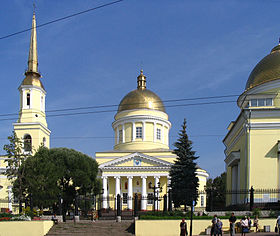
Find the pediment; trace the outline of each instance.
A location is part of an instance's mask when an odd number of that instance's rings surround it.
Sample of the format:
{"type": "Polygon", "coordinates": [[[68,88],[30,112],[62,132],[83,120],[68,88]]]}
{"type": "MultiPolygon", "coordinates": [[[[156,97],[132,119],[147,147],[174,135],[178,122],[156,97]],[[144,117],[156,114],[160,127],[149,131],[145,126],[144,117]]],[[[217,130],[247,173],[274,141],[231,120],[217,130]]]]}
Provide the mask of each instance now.
{"type": "Polygon", "coordinates": [[[116,167],[114,168],[121,167],[119,168],[128,167],[143,167],[170,167],[171,163],[168,162],[145,154],[136,152],[125,156],[120,157],[108,162],[104,163],[99,166],[99,168],[109,168],[116,167]]]}

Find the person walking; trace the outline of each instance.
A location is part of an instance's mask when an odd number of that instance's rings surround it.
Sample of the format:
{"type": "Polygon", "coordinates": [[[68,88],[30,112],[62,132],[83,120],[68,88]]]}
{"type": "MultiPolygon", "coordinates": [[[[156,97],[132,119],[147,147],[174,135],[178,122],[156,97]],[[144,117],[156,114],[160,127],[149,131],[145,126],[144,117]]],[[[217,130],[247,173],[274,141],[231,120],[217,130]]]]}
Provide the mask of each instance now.
{"type": "Polygon", "coordinates": [[[230,218],[229,217],[230,227],[230,236],[234,236],[235,234],[235,226],[236,218],[234,214],[234,212],[232,212],[230,218]]]}
{"type": "Polygon", "coordinates": [[[216,236],[217,232],[217,215],[214,215],[211,222],[212,222],[211,231],[211,236],[215,235],[216,236]]]}
{"type": "Polygon", "coordinates": [[[249,233],[251,228],[252,222],[249,216],[247,217],[248,223],[248,225],[249,233]]]}
{"type": "Polygon", "coordinates": [[[245,236],[245,234],[249,232],[248,225],[248,221],[246,217],[243,217],[240,223],[241,223],[241,236],[245,236]]]}
{"type": "Polygon", "coordinates": [[[217,234],[218,236],[222,236],[222,231],[223,223],[222,222],[218,217],[217,222],[217,234]]]}
{"type": "Polygon", "coordinates": [[[188,235],[187,228],[187,223],[186,223],[184,218],[183,218],[180,224],[180,236],[187,236],[188,235]]]}
{"type": "Polygon", "coordinates": [[[255,216],[253,223],[253,225],[256,229],[256,232],[258,232],[258,226],[259,228],[258,220],[258,216],[255,216]]]}
{"type": "Polygon", "coordinates": [[[280,235],[280,215],[277,217],[276,224],[278,228],[278,232],[280,235]]]}

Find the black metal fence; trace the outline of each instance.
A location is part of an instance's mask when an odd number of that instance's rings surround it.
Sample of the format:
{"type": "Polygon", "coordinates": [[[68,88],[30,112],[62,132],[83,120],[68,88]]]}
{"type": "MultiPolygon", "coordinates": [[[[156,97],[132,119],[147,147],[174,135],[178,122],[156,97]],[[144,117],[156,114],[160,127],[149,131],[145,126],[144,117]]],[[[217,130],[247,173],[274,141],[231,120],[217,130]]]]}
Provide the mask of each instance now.
{"type": "Polygon", "coordinates": [[[205,191],[207,198],[206,211],[215,211],[236,210],[248,210],[252,211],[255,208],[259,208],[263,210],[280,210],[280,189],[254,189],[253,187],[250,189],[244,189],[219,192],[214,189],[209,189],[205,191]]]}
{"type": "Polygon", "coordinates": [[[170,201],[168,206],[168,199],[167,195],[154,197],[154,196],[143,197],[136,194],[132,197],[124,197],[120,195],[116,196],[104,197],[100,196],[96,198],[96,210],[98,211],[98,215],[99,219],[114,219],[118,216],[121,216],[122,219],[131,219],[148,210],[151,211],[168,211],[172,210],[172,205],[170,201]]]}

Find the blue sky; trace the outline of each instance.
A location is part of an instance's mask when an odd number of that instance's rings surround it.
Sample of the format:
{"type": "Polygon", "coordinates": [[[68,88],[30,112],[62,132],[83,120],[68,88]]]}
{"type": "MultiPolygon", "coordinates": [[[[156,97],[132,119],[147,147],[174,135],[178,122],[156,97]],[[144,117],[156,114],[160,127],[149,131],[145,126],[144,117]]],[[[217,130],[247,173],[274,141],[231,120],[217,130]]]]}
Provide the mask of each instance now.
{"type": "MultiPolygon", "coordinates": [[[[43,76],[42,80],[47,92],[46,110],[103,105],[119,104],[123,96],[136,87],[136,79],[142,67],[147,78],[147,87],[159,95],[164,100],[241,94],[244,90],[247,79],[254,66],[277,44],[280,33],[279,11],[280,1],[272,0],[168,0],[126,0],[120,3],[37,29],[38,41],[39,69],[43,76]]],[[[222,140],[226,133],[228,124],[238,116],[239,110],[235,102],[222,104],[170,107],[166,109],[172,124],[170,135],[170,148],[175,141],[183,119],[187,119],[187,131],[199,158],[197,163],[209,172],[212,178],[219,175],[225,170],[224,157],[224,147],[222,140]]],[[[99,151],[111,150],[114,146],[112,124],[115,112],[93,114],[56,117],[49,117],[47,121],[51,132],[51,147],[64,147],[73,148],[92,156],[99,151]]],[[[19,109],[19,93],[17,89],[24,77],[23,73],[27,67],[27,62],[30,32],[26,32],[0,41],[0,75],[2,87],[2,98],[0,102],[1,114],[17,113],[19,109]]],[[[37,0],[36,5],[37,24],[41,24],[49,21],[110,2],[106,0],[37,0]]],[[[33,0],[11,0],[2,2],[0,12],[1,31],[0,37],[31,27],[33,0]]],[[[12,131],[12,124],[16,119],[0,122],[0,147],[7,142],[7,137],[12,131]]],[[[184,101],[179,104],[213,101],[209,99],[200,101],[184,101]]],[[[236,101],[237,97],[219,99],[219,101],[236,101]]]]}

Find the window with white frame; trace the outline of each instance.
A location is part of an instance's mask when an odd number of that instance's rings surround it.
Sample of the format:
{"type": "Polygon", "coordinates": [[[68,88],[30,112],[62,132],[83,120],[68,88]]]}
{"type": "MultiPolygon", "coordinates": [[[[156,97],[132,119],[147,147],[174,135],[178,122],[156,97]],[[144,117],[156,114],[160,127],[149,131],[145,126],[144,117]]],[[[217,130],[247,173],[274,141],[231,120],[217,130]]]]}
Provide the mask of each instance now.
{"type": "Polygon", "coordinates": [[[121,143],[123,142],[123,133],[122,129],[120,130],[119,131],[119,141],[118,139],[119,143],[121,143]]]}
{"type": "Polygon", "coordinates": [[[30,93],[27,93],[26,98],[26,104],[29,108],[30,104],[30,93]]]}
{"type": "Polygon", "coordinates": [[[25,152],[31,152],[32,150],[32,139],[30,135],[28,134],[26,134],[23,139],[23,144],[24,148],[23,146],[25,152]]]}
{"type": "Polygon", "coordinates": [[[271,98],[259,98],[257,99],[251,99],[250,102],[250,106],[254,107],[267,106],[273,106],[273,99],[271,98]]]}
{"type": "Polygon", "coordinates": [[[153,204],[153,193],[148,193],[147,198],[148,202],[147,200],[147,204],[153,204]]]}
{"type": "Polygon", "coordinates": [[[142,138],[142,127],[136,127],[136,138],[142,138]]]}
{"type": "Polygon", "coordinates": [[[161,129],[159,128],[157,128],[156,132],[156,136],[157,140],[161,140],[161,129]]]}
{"type": "Polygon", "coordinates": [[[128,197],[128,193],[123,193],[123,204],[127,204],[128,197]]]}
{"type": "Polygon", "coordinates": [[[201,207],[204,207],[204,196],[201,196],[201,207]]]}

